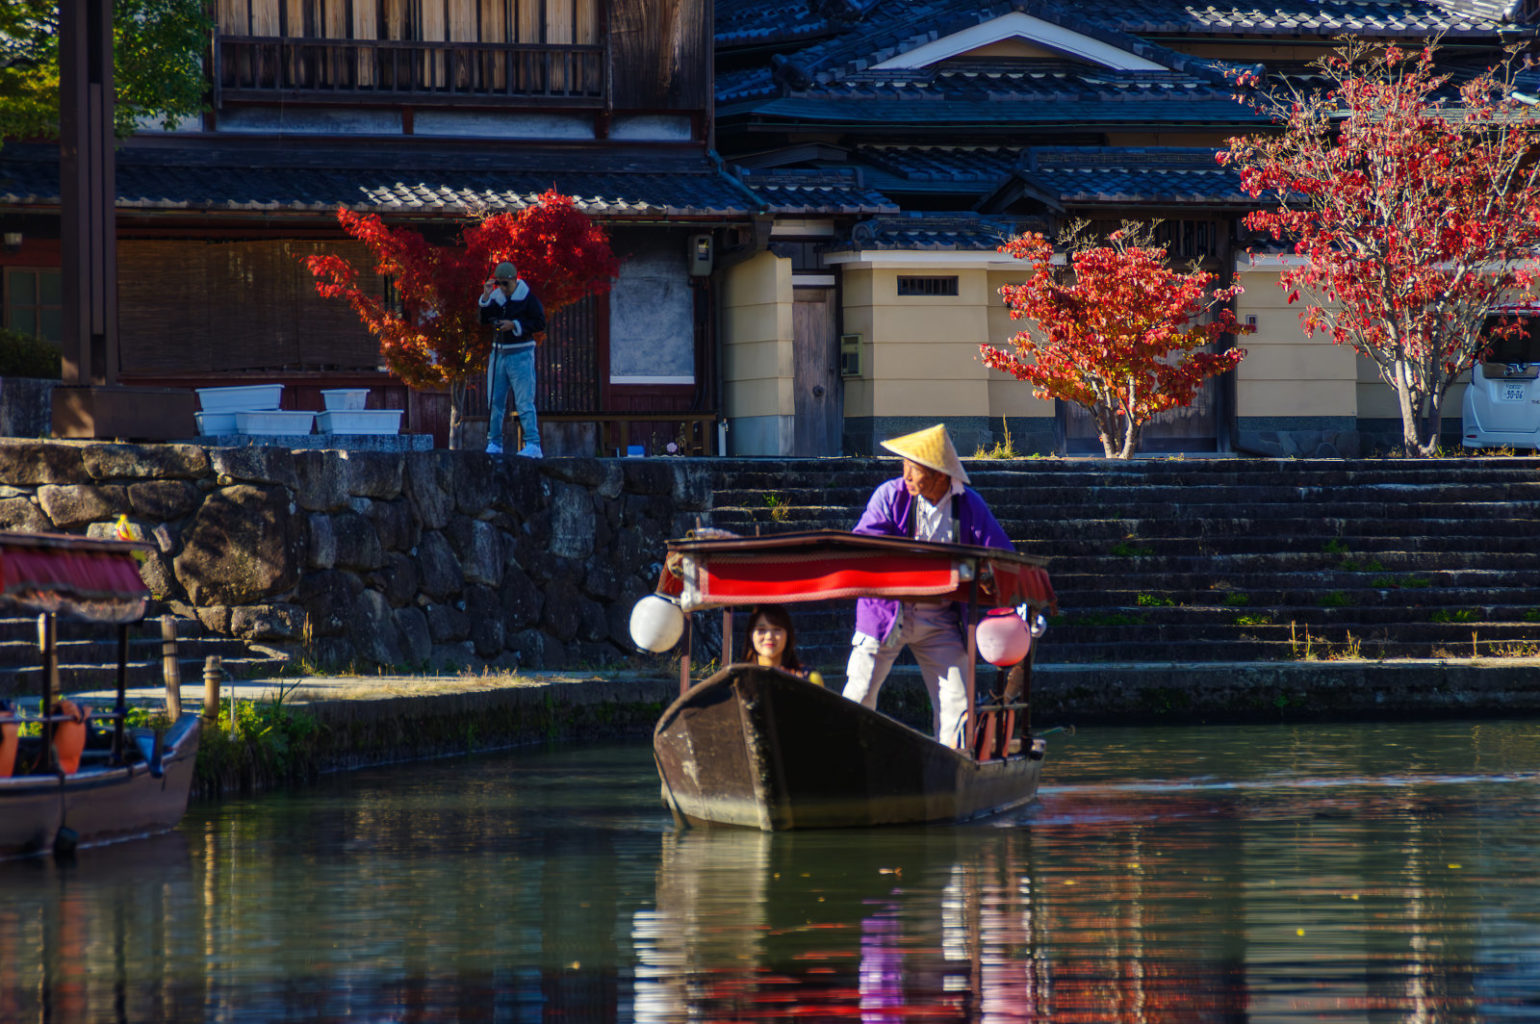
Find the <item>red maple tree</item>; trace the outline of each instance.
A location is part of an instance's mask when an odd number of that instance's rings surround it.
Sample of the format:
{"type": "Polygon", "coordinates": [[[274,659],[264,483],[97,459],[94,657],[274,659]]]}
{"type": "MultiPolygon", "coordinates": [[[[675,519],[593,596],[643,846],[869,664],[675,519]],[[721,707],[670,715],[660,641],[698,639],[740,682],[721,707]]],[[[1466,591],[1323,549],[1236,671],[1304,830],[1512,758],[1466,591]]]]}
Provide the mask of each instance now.
{"type": "Polygon", "coordinates": [[[1263,90],[1253,76],[1237,79],[1257,106],[1273,114],[1283,131],[1230,140],[1218,160],[1238,168],[1242,185],[1253,197],[1267,196],[1268,207],[1247,215],[1246,224],[1292,244],[1295,261],[1286,265],[1280,279],[1290,302],[1305,300],[1300,322],[1306,335],[1319,331],[1370,359],[1398,397],[1405,452],[1428,456],[1438,451],[1445,393],[1494,340],[1520,329],[1516,321],[1483,332],[1490,308],[1529,290],[1536,273],[1532,262],[1540,235],[1540,167],[1529,154],[1540,115],[1513,95],[1511,65],[1501,65],[1456,87],[1435,67],[1433,46],[1411,53],[1394,46],[1349,45],[1315,64],[1324,84],[1310,90],[1286,85],[1263,90]]]}
{"type": "Polygon", "coordinates": [[[414,229],[388,226],[380,217],[339,208],[337,217],[344,231],[364,244],[374,259],[376,273],[390,279],[401,301],[398,309],[360,286],[360,269],[342,255],[326,254],[303,257],[321,296],[347,300],[367,328],[378,337],[386,367],[412,388],[449,387],[451,396],[450,447],[461,447],[467,381],[484,371],[492,336],[480,323],[478,297],[495,263],[510,260],[540,300],[549,319],[584,296],[608,291],[619,269],[605,230],[575,206],[572,198],[550,189],[518,214],[496,214],[463,227],[456,246],[434,246],[414,229]]]}
{"type": "Polygon", "coordinates": [[[1058,399],[1082,406],[1092,414],[1106,456],[1127,459],[1136,452],[1144,426],[1160,411],[1191,404],[1204,380],[1233,368],[1244,357],[1244,350],[1198,351],[1227,332],[1242,333],[1227,303],[1241,290],[1237,287],[1210,291],[1216,275],[1198,269],[1182,273],[1168,267],[1164,247],[1131,245],[1122,231],[1110,235],[1106,245],[1083,248],[1069,255],[1069,273],[1053,266],[1053,246],[1042,234],[1030,233],[1013,238],[999,249],[1033,265],[1026,283],[1001,287],[1011,318],[1031,320],[1034,326],[1010,338],[1014,351],[981,345],[983,362],[1031,384],[1036,397],[1058,399]]]}

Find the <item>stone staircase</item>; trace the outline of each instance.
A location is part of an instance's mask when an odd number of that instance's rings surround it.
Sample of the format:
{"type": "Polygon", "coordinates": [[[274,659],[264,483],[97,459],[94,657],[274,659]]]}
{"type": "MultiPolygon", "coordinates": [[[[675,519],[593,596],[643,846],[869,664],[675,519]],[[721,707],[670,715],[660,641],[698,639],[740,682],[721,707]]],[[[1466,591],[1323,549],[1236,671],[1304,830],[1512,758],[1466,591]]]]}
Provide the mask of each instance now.
{"type": "MultiPolygon", "coordinates": [[[[195,619],[177,618],[176,622],[178,663],[183,684],[201,687],[206,656],[219,655],[226,673],[237,679],[278,674],[290,661],[280,652],[244,641],[210,633],[195,619]]],[[[117,685],[117,628],[60,621],[56,628],[60,683],[64,693],[110,689],[117,685]]],[[[40,651],[36,616],[0,616],[0,696],[34,697],[39,691],[40,651]]],[[[129,626],[127,684],[130,688],[160,688],[164,682],[160,618],[148,616],[143,622],[129,626]]]]}
{"type": "MultiPolygon", "coordinates": [[[[1496,656],[1540,653],[1540,458],[1412,460],[1266,460],[1192,457],[1116,463],[1103,460],[967,460],[971,477],[1020,551],[1046,556],[1061,608],[1039,648],[1038,664],[1271,661],[1496,656]]],[[[853,526],[874,485],[896,474],[893,460],[852,459],[722,464],[710,525],[750,533],[853,526]]],[[[805,660],[826,670],[843,670],[852,618],[850,607],[830,604],[798,609],[799,645],[805,660]]]]}

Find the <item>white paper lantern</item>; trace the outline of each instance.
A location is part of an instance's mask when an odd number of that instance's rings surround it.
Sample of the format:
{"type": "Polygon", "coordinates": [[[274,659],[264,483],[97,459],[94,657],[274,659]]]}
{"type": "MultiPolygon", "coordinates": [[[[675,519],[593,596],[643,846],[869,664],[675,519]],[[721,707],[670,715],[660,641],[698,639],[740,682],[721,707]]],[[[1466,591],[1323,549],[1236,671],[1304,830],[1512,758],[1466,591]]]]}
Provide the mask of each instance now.
{"type": "Polygon", "coordinates": [[[979,623],[976,636],[978,653],[986,661],[1001,668],[1017,664],[1025,658],[1030,649],[1031,638],[1025,623],[1013,610],[1006,609],[992,612],[979,623]]]}
{"type": "Polygon", "coordinates": [[[674,647],[682,635],[685,622],[683,612],[676,603],[660,595],[650,594],[641,598],[632,609],[629,625],[631,638],[638,648],[655,653],[663,653],[674,647]]]}

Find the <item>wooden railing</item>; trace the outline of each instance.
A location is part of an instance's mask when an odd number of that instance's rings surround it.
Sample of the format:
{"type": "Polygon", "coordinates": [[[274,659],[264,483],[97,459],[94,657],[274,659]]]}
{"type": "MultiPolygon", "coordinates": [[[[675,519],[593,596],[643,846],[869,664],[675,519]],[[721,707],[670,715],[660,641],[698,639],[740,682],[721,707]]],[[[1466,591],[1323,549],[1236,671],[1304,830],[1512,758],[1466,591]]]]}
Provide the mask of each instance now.
{"type": "Polygon", "coordinates": [[[215,44],[216,104],[228,100],[322,100],[346,97],[349,102],[389,102],[430,98],[436,103],[481,103],[489,101],[537,99],[546,104],[585,107],[602,106],[607,90],[603,45],[549,45],[237,36],[219,35],[215,44]]]}

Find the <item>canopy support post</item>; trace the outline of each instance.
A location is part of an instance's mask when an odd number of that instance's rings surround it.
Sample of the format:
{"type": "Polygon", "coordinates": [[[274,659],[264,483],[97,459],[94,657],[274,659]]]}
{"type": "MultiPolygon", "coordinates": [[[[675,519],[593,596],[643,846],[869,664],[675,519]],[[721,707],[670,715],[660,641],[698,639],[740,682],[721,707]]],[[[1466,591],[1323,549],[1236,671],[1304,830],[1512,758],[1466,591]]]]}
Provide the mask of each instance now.
{"type": "Polygon", "coordinates": [[[682,645],[683,652],[680,661],[680,694],[683,695],[690,687],[691,665],[691,654],[693,643],[693,617],[690,613],[686,613],[682,645]]]}
{"type": "Polygon", "coordinates": [[[730,607],[724,609],[723,618],[722,653],[722,669],[734,662],[733,613],[730,607]]]}
{"type": "Polygon", "coordinates": [[[979,602],[979,568],[976,564],[969,593],[966,634],[966,701],[964,723],[964,752],[970,757],[975,757],[974,742],[975,719],[977,642],[977,614],[979,602]]]}

